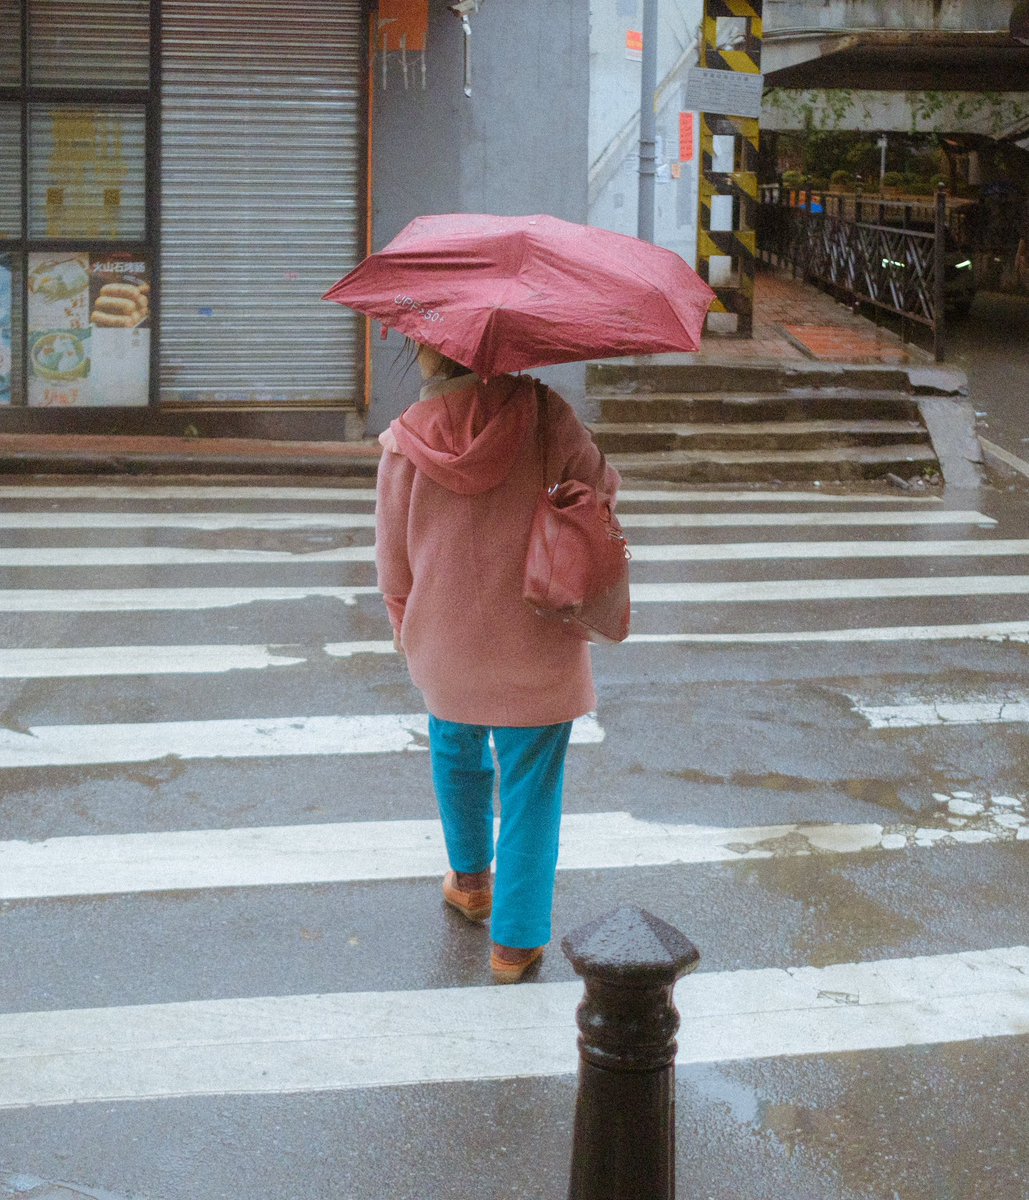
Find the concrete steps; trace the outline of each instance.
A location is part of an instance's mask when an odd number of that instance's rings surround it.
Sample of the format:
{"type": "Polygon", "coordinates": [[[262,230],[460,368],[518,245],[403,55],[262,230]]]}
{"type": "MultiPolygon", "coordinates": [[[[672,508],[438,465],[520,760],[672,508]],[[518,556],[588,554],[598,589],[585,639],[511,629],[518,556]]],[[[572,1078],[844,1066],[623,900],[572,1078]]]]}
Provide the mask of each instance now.
{"type": "Polygon", "coordinates": [[[602,422],[752,422],[839,418],[864,420],[873,419],[918,420],[918,402],[907,393],[878,390],[866,392],[839,390],[798,389],[787,392],[765,394],[711,393],[661,393],[643,394],[623,392],[593,396],[598,405],[602,422]]]}
{"type": "Polygon", "coordinates": [[[925,468],[937,467],[937,458],[930,445],[903,444],[883,447],[844,447],[809,450],[704,451],[700,450],[655,451],[640,453],[614,453],[606,457],[625,479],[642,479],[684,482],[725,483],[729,482],[844,481],[875,479],[891,473],[905,479],[919,476],[925,468]]]}
{"type": "Polygon", "coordinates": [[[895,370],[809,371],[798,373],[770,370],[649,364],[633,370],[627,367],[591,368],[588,377],[589,396],[600,419],[590,426],[596,441],[614,466],[627,478],[709,483],[872,480],[891,475],[906,480],[939,474],[939,462],[907,375],[895,370]]]}
{"type": "Polygon", "coordinates": [[[733,450],[744,445],[752,450],[779,450],[783,451],[922,443],[926,431],[920,422],[903,420],[824,420],[738,421],[724,423],[700,422],[673,423],[669,422],[596,423],[591,426],[595,439],[606,455],[622,452],[692,450],[733,450]]]}

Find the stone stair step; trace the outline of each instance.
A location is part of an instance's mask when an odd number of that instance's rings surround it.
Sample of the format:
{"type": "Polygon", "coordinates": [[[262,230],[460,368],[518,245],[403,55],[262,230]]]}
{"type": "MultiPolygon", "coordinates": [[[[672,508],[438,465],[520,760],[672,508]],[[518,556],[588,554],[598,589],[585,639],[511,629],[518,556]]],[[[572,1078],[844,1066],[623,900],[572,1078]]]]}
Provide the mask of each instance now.
{"type": "Polygon", "coordinates": [[[608,455],[608,461],[626,478],[695,482],[838,480],[880,478],[890,472],[906,479],[916,476],[926,467],[939,467],[931,446],[911,443],[890,446],[834,447],[807,450],[727,451],[681,450],[640,453],[616,453],[608,455]]]}
{"type": "Polygon", "coordinates": [[[690,395],[661,393],[599,397],[600,416],[603,422],[642,421],[667,422],[715,422],[787,421],[811,419],[893,419],[916,420],[918,416],[917,402],[908,394],[880,392],[864,394],[824,395],[690,395]]]}
{"type": "Polygon", "coordinates": [[[928,442],[928,433],[919,422],[896,420],[797,420],[779,422],[679,423],[665,422],[613,423],[593,423],[590,428],[597,443],[605,453],[686,449],[759,449],[796,450],[836,446],[879,445],[895,442],[928,442]]]}
{"type": "Polygon", "coordinates": [[[667,391],[685,392],[722,391],[781,393],[798,387],[849,388],[857,391],[883,389],[908,390],[912,385],[909,369],[897,366],[856,365],[820,362],[760,363],[726,363],[610,361],[587,366],[587,390],[596,395],[616,390],[667,391]]]}

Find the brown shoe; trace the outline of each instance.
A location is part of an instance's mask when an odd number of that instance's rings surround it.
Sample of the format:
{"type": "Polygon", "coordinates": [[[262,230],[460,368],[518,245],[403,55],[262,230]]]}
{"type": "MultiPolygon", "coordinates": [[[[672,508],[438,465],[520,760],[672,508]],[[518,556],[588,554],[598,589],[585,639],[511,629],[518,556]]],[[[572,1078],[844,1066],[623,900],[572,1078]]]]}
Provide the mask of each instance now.
{"type": "Polygon", "coordinates": [[[518,983],[529,969],[541,960],[546,946],[540,946],[529,949],[520,949],[501,946],[494,942],[491,952],[491,967],[495,983],[501,984],[518,983]]]}
{"type": "Polygon", "coordinates": [[[447,872],[443,882],[443,895],[446,903],[458,911],[470,921],[479,922],[490,917],[492,909],[492,891],[489,886],[473,890],[463,890],[458,887],[457,873],[451,870],[447,872]]]}

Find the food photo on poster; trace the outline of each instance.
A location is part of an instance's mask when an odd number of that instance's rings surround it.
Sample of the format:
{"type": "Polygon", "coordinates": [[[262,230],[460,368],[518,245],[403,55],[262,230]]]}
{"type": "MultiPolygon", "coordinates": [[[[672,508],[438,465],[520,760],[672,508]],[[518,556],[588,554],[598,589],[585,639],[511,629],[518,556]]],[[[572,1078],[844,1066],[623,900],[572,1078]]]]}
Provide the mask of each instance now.
{"type": "Polygon", "coordinates": [[[92,370],[88,403],[95,405],[139,406],[148,403],[150,351],[150,299],[151,287],[147,262],[135,252],[118,252],[94,257],[91,262],[89,292],[89,318],[92,330],[92,370]]]}
{"type": "Polygon", "coordinates": [[[30,253],[28,260],[28,401],[33,406],[71,406],[87,402],[85,391],[90,369],[89,286],[89,255],[80,253],[58,254],[44,251],[30,253]]]}
{"type": "Polygon", "coordinates": [[[34,406],[141,405],[148,403],[150,290],[148,263],[133,252],[114,252],[96,256],[39,252],[29,255],[28,294],[29,404],[34,406]]]}

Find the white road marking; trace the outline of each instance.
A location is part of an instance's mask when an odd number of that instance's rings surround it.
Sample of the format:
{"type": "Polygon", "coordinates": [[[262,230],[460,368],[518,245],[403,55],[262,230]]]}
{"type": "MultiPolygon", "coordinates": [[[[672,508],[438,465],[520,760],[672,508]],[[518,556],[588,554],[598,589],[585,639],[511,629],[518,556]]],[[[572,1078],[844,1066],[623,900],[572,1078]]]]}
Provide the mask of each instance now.
{"type": "MultiPolygon", "coordinates": [[[[713,544],[651,544],[635,546],[632,553],[636,562],[722,561],[807,559],[822,560],[861,558],[967,557],[1012,557],[1029,555],[1029,539],[998,539],[991,541],[948,540],[926,541],[770,542],[713,544]]],[[[192,565],[314,565],[330,563],[374,563],[375,546],[350,546],[319,550],[277,551],[230,548],[213,549],[158,546],[132,547],[80,547],[0,548],[0,567],[43,569],[57,568],[192,565]]]]}
{"type": "MultiPolygon", "coordinates": [[[[15,1013],[0,1016],[0,1108],[231,1094],[281,1094],[398,1086],[449,1081],[573,1075],[577,1069],[575,1010],[584,990],[580,981],[485,987],[226,999],[133,1006],[15,1013]]],[[[846,1052],[1022,1035],[1029,1032],[1029,947],[1019,946],[962,953],[810,967],[696,973],[678,982],[674,996],[682,1018],[678,1034],[678,1064],[846,1052]]]]}
{"type": "Polygon", "coordinates": [[[920,505],[941,503],[940,496],[906,496],[889,493],[871,494],[837,494],[819,491],[728,491],[693,489],[684,486],[676,490],[644,489],[630,487],[619,489],[618,499],[630,502],[729,503],[754,503],[873,504],[909,504],[920,505]]]}
{"type": "Polygon", "coordinates": [[[108,567],[195,565],[307,565],[323,563],[373,563],[375,558],[374,546],[343,547],[297,552],[226,548],[213,549],[163,546],[97,547],[62,547],[36,548],[0,548],[0,567],[38,569],[45,568],[108,567]]]}
{"type": "MultiPolygon", "coordinates": [[[[1029,576],[982,575],[978,576],[851,579],[815,579],[698,583],[632,583],[633,603],[746,603],[809,600],[888,599],[892,598],[1029,594],[1029,576]]],[[[259,602],[276,603],[324,596],[352,606],[360,596],[380,594],[374,586],[327,587],[290,587],[107,589],[0,589],[0,612],[90,612],[198,610],[233,607],[259,602]]]]}
{"type": "MultiPolygon", "coordinates": [[[[311,511],[290,513],[238,512],[194,513],[18,512],[1,514],[0,529],[131,529],[156,528],[216,531],[247,529],[262,531],[291,531],[307,529],[374,529],[374,512],[311,511]]],[[[852,526],[863,527],[972,525],[985,529],[998,523],[982,513],[967,511],[815,512],[780,513],[762,512],[698,512],[618,513],[625,528],[707,528],[730,527],[811,527],[852,526]]]]}
{"type": "MultiPolygon", "coordinates": [[[[427,750],[428,718],[424,713],[211,720],[114,724],[36,726],[25,732],[0,727],[0,768],[20,768],[131,763],[156,760],[169,756],[185,759],[234,758],[388,753],[427,750]]],[[[573,723],[572,744],[595,744],[604,740],[604,732],[594,716],[584,716],[573,723]]]]}
{"type": "Polygon", "coordinates": [[[231,512],[124,513],[120,512],[13,512],[0,515],[0,529],[126,529],[161,528],[218,531],[242,528],[265,531],[287,531],[314,527],[352,529],[375,528],[374,512],[351,513],[334,511],[285,513],[231,512]]]}
{"type": "MultiPolygon", "coordinates": [[[[8,485],[0,486],[0,499],[18,499],[159,500],[278,500],[375,501],[374,488],[310,487],[263,485],[132,485],[98,483],[94,485],[8,485]]],[[[681,488],[667,490],[630,488],[620,489],[619,499],[635,502],[715,503],[752,503],[929,504],[941,503],[939,496],[907,496],[891,494],[837,494],[815,491],[728,491],[681,488]]]]}
{"type": "Polygon", "coordinates": [[[860,642],[976,639],[1000,642],[1029,642],[1029,622],[996,622],[990,623],[956,625],[843,628],[825,630],[740,632],[702,634],[686,633],[656,634],[630,634],[627,643],[737,644],[817,643],[826,642],[860,642]]]}
{"type": "Polygon", "coordinates": [[[103,589],[18,589],[0,590],[0,612],[102,612],[199,610],[235,607],[260,602],[277,603],[315,598],[329,598],[352,606],[359,595],[379,595],[377,588],[370,586],[335,587],[309,586],[305,587],[175,588],[103,589]]]}
{"type": "Polygon", "coordinates": [[[989,440],[980,437],[980,443],[987,454],[993,456],[1023,475],[1029,478],[1029,463],[989,440]]]}
{"type": "MultiPolygon", "coordinates": [[[[311,661],[307,648],[288,646],[212,644],[208,645],[71,647],[0,650],[0,678],[44,678],[168,674],[213,673],[298,665],[311,661]]],[[[728,645],[853,642],[858,643],[942,640],[982,640],[1000,643],[1029,643],[1029,622],[997,622],[965,625],[851,628],[799,631],[696,634],[631,634],[625,644],[699,644],[728,645]]],[[[390,639],[327,643],[317,650],[333,658],[348,658],[363,654],[392,655],[396,652],[390,639]]]]}
{"type": "MultiPolygon", "coordinates": [[[[0,678],[46,678],[198,673],[202,674],[298,665],[310,662],[311,650],[296,645],[198,645],[52,647],[0,650],[0,678]]],[[[631,634],[625,644],[697,644],[728,645],[853,642],[858,643],[943,640],[978,640],[1029,644],[1029,622],[996,622],[964,625],[879,627],[775,632],[631,634]]],[[[367,640],[323,644],[314,652],[344,659],[364,654],[395,655],[392,640],[367,640]]]]}
{"type": "Polygon", "coordinates": [[[802,512],[780,513],[771,512],[707,513],[628,513],[618,512],[619,521],[625,529],[646,528],[669,528],[753,527],[902,526],[942,526],[964,524],[984,528],[996,525],[996,520],[976,511],[956,510],[939,511],[865,512],[802,512]]]}
{"type": "MultiPolygon", "coordinates": [[[[259,827],[52,838],[40,842],[0,841],[0,900],[65,896],[423,878],[442,876],[448,863],[440,823],[436,819],[259,827]]],[[[562,821],[560,871],[694,864],[1020,840],[1028,835],[1024,797],[1001,797],[978,802],[942,797],[948,804],[936,825],[810,824],[723,828],[640,820],[625,812],[566,814],[562,821]],[[960,828],[951,824],[959,812],[960,828]]]]}
{"type": "MultiPolygon", "coordinates": [[[[307,654],[285,653],[266,645],[159,645],[35,648],[0,650],[0,678],[57,678],[64,677],[142,675],[180,673],[220,673],[235,670],[249,670],[298,665],[308,661],[307,654]]],[[[387,645],[392,652],[392,643],[372,643],[368,646],[387,645]]]]}
{"type": "Polygon", "coordinates": [[[163,500],[171,501],[238,500],[272,501],[287,500],[319,500],[349,502],[375,502],[375,489],[364,487],[347,488],[246,485],[144,485],[134,486],[99,482],[93,485],[54,486],[50,485],[0,486],[0,499],[61,500],[65,499],[102,501],[139,499],[148,501],[163,500]]]}
{"type": "MultiPolygon", "coordinates": [[[[1029,554],[1029,539],[997,539],[992,541],[978,540],[893,541],[795,542],[768,542],[713,544],[657,544],[635,545],[631,549],[634,561],[643,562],[767,560],[798,559],[829,559],[915,557],[968,557],[1023,556],[1029,554]]],[[[0,565],[4,564],[4,552],[0,550],[0,565]]]]}
{"type": "Polygon", "coordinates": [[[787,601],[867,599],[874,600],[915,597],[1014,595],[1029,595],[1029,576],[979,575],[980,576],[875,578],[863,579],[802,579],[755,581],[732,581],[713,583],[632,583],[631,594],[633,603],[745,603],[787,601]]]}
{"type": "Polygon", "coordinates": [[[358,654],[397,654],[391,640],[366,640],[334,643],[327,643],[322,648],[325,654],[333,657],[348,658],[358,654]]]}
{"type": "Polygon", "coordinates": [[[944,698],[928,700],[918,698],[906,699],[890,704],[870,704],[853,699],[853,711],[864,717],[873,729],[930,727],[931,726],[1020,723],[1029,722],[1029,696],[1023,695],[1008,697],[971,697],[962,699],[944,698]]]}

